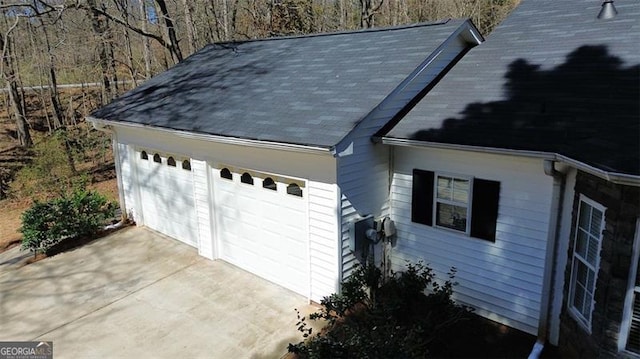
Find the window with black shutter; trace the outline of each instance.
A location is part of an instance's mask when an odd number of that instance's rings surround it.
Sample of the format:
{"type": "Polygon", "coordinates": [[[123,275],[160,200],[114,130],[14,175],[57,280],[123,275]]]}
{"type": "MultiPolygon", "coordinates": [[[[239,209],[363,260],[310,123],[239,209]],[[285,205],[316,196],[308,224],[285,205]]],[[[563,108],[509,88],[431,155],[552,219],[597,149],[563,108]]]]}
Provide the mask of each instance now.
{"type": "Polygon", "coordinates": [[[463,233],[473,237],[495,242],[500,190],[500,182],[468,177],[439,174],[429,171],[414,169],[412,185],[412,212],[411,216],[413,222],[463,233]]]}

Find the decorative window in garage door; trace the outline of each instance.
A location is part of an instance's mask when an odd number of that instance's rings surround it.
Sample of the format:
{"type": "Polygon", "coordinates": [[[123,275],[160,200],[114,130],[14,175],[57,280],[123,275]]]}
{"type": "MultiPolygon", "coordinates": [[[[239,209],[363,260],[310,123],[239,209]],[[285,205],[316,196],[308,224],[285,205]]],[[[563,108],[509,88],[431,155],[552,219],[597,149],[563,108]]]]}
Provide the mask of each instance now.
{"type": "Polygon", "coordinates": [[[232,180],[233,178],[231,171],[227,168],[224,168],[220,170],[220,177],[225,179],[232,180]]]}
{"type": "Polygon", "coordinates": [[[275,182],[271,177],[268,177],[263,180],[263,188],[275,191],[277,190],[277,185],[275,182]]]}
{"type": "Polygon", "coordinates": [[[285,193],[291,196],[299,197],[303,197],[305,182],[302,180],[255,171],[237,168],[225,165],[221,165],[217,168],[220,168],[219,173],[215,175],[223,179],[234,181],[234,179],[239,178],[241,183],[252,185],[260,186],[260,181],[263,181],[261,186],[263,190],[285,193]],[[255,183],[256,179],[259,183],[255,183]],[[236,176],[233,175],[235,172],[236,176]]]}
{"type": "Polygon", "coordinates": [[[254,183],[253,177],[248,173],[246,172],[242,174],[241,178],[241,182],[247,184],[253,185],[254,183]]]}
{"type": "MultiPolygon", "coordinates": [[[[166,158],[166,162],[167,166],[173,167],[177,167],[177,163],[181,160],[181,166],[183,170],[191,171],[190,159],[184,159],[184,157],[176,155],[155,152],[152,157],[153,161],[156,163],[162,163],[163,158],[166,158]]],[[[149,160],[149,154],[148,150],[140,150],[139,158],[142,160],[149,160]]]]}
{"type": "Polygon", "coordinates": [[[191,165],[189,160],[184,160],[182,163],[182,169],[184,170],[191,171],[191,165]]]}
{"type": "Polygon", "coordinates": [[[302,189],[298,184],[294,183],[290,183],[287,187],[287,194],[295,196],[302,197],[303,193],[302,189]]]}

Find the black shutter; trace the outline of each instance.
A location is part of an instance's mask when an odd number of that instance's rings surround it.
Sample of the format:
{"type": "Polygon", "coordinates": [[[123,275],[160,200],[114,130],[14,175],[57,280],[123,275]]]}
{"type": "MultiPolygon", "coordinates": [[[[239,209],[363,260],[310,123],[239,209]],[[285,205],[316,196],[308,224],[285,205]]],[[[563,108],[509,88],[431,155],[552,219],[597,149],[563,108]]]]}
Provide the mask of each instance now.
{"type": "Polygon", "coordinates": [[[412,191],[412,221],[414,222],[432,226],[433,210],[434,172],[415,169],[413,170],[412,191]]]}
{"type": "Polygon", "coordinates": [[[470,236],[491,241],[495,241],[496,231],[496,225],[498,213],[500,186],[500,182],[474,178],[473,185],[473,193],[471,217],[471,229],[470,236]]]}

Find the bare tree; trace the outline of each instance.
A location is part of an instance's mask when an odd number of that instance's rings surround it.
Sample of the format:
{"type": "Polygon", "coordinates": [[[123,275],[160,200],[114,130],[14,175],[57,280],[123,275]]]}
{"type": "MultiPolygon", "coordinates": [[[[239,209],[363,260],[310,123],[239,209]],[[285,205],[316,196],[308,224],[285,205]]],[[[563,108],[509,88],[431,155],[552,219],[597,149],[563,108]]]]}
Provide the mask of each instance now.
{"type": "Polygon", "coordinates": [[[175,64],[183,60],[183,56],[178,42],[175,27],[173,21],[169,14],[166,4],[165,0],[155,0],[156,3],[160,11],[160,15],[164,22],[167,39],[168,48],[173,59],[175,64]]]}
{"type": "Polygon", "coordinates": [[[361,9],[360,24],[360,28],[370,28],[374,26],[374,17],[384,3],[384,0],[380,0],[376,6],[371,0],[360,0],[361,9]]]}
{"type": "MultiPolygon", "coordinates": [[[[149,40],[149,36],[142,36],[143,48],[143,56],[145,68],[145,78],[148,79],[151,77],[151,49],[149,40]]],[[[140,21],[141,27],[143,33],[148,33],[147,25],[148,21],[148,17],[146,5],[145,0],[139,0],[139,9],[141,17],[140,21]]]]}
{"type": "MultiPolygon", "coordinates": [[[[35,6],[36,15],[35,19],[37,20],[44,39],[48,61],[48,70],[49,98],[53,111],[54,128],[59,128],[65,123],[64,116],[60,102],[56,72],[55,58],[50,40],[49,32],[42,18],[45,15],[41,15],[37,6],[35,6]]],[[[48,18],[51,14],[47,14],[48,18]]]]}
{"type": "MultiPolygon", "coordinates": [[[[12,36],[11,32],[18,26],[19,17],[14,15],[15,20],[13,24],[9,25],[5,33],[0,36],[0,44],[2,59],[0,63],[0,72],[6,84],[11,110],[16,123],[16,131],[19,143],[22,147],[31,147],[33,144],[25,114],[24,103],[19,89],[18,78],[19,74],[15,71],[15,53],[12,44],[12,36]]],[[[8,20],[9,14],[3,13],[4,22],[8,25],[8,20]]],[[[5,5],[4,2],[0,2],[0,5],[5,5]]]]}
{"type": "Polygon", "coordinates": [[[192,1],[188,0],[183,0],[184,21],[187,37],[187,42],[189,46],[189,53],[192,53],[198,50],[196,29],[192,15],[191,4],[192,1]]]}
{"type": "Polygon", "coordinates": [[[102,92],[102,103],[107,103],[111,101],[115,94],[112,76],[112,56],[113,52],[111,48],[110,36],[107,19],[104,15],[105,9],[105,5],[101,3],[102,11],[99,11],[96,0],[86,0],[88,5],[86,9],[88,15],[91,20],[92,29],[98,40],[98,47],[99,65],[101,70],[102,92]]]}

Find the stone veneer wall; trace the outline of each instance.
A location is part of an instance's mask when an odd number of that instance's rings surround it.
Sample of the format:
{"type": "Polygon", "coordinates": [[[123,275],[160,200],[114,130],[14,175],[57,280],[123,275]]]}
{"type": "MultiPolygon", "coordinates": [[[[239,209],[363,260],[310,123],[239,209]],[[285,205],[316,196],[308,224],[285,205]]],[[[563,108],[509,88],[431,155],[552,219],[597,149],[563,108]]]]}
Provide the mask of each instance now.
{"type": "Polygon", "coordinates": [[[633,249],[636,221],[640,214],[640,187],[618,185],[580,171],[576,180],[572,220],[572,227],[567,263],[565,270],[565,280],[563,306],[561,321],[559,348],[564,357],[614,357],[618,355],[617,343],[623,311],[633,249]],[[572,258],[577,213],[580,193],[606,207],[605,220],[605,229],[603,234],[599,272],[597,276],[595,298],[596,303],[592,317],[592,330],[590,335],[569,313],[567,304],[569,295],[572,258]]]}

